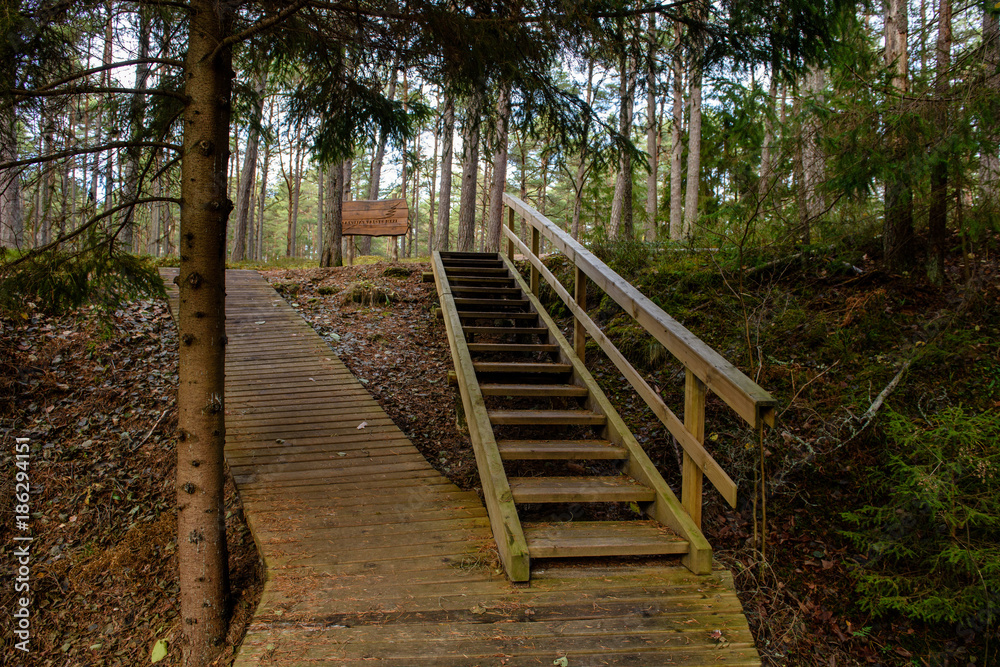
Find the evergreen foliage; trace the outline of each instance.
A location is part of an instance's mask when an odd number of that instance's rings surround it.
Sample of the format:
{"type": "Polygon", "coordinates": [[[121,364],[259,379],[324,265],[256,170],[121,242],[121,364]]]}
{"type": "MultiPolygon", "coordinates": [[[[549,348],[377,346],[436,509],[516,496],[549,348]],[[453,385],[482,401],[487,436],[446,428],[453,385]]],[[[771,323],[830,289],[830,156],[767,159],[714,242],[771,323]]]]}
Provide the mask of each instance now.
{"type": "Polygon", "coordinates": [[[861,606],[876,615],[898,612],[929,623],[955,623],[980,632],[995,632],[1000,618],[1000,438],[1000,416],[996,413],[972,414],[956,405],[917,421],[890,410],[885,428],[890,453],[887,467],[872,471],[887,493],[886,503],[870,505],[843,516],[857,528],[846,533],[858,548],[868,554],[868,560],[854,570],[861,606]]]}

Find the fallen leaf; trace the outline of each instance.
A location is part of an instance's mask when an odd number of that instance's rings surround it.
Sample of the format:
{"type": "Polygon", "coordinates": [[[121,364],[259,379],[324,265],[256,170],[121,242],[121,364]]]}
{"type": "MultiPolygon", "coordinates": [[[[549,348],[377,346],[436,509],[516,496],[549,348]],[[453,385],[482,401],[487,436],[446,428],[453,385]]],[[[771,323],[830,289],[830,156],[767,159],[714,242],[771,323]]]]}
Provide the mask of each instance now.
{"type": "Polygon", "coordinates": [[[363,429],[367,426],[367,422],[364,421],[360,423],[357,428],[358,430],[363,429]]]}
{"type": "Polygon", "coordinates": [[[168,652],[168,647],[167,642],[163,639],[159,639],[153,646],[150,656],[150,661],[155,664],[167,656],[168,652]]]}
{"type": "Polygon", "coordinates": [[[552,664],[558,667],[568,667],[569,663],[568,659],[565,655],[554,660],[552,664]]]}

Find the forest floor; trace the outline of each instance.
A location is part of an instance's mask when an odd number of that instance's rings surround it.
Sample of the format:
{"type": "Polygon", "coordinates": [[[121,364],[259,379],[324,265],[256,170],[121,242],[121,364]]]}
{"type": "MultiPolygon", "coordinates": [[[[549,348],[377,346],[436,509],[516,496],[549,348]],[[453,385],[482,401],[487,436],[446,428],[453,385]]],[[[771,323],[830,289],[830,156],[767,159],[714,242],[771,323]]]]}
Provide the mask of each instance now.
{"type": "MultiPolygon", "coordinates": [[[[30,536],[31,640],[28,655],[14,650],[10,623],[3,623],[0,664],[43,665],[128,666],[148,664],[155,645],[162,640],[168,652],[158,665],[180,665],[175,501],[177,342],[176,328],[163,300],[146,300],[124,305],[111,314],[88,309],[60,317],[36,315],[18,323],[0,320],[0,458],[4,471],[14,471],[15,438],[29,438],[30,519],[26,530],[13,530],[15,475],[0,474],[0,500],[3,586],[0,590],[0,606],[8,615],[14,608],[15,591],[6,573],[14,572],[13,535],[30,536]]],[[[262,568],[231,479],[226,475],[226,518],[234,612],[226,653],[217,664],[227,664],[256,605],[262,585],[262,568]]]]}

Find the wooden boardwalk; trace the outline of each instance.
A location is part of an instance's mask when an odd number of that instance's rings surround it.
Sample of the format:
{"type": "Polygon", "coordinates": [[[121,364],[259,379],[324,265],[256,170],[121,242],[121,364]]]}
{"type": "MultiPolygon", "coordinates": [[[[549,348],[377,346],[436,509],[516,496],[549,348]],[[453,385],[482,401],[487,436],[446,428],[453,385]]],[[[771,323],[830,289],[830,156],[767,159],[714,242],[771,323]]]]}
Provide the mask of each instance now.
{"type": "Polygon", "coordinates": [[[756,665],[760,662],[728,570],[697,577],[673,561],[649,561],[606,567],[599,563],[533,566],[530,584],[511,584],[496,564],[486,511],[475,493],[462,491],[433,469],[329,348],[255,271],[228,271],[227,276],[227,456],[267,573],[263,595],[235,665],[359,665],[508,666],[565,664],[571,667],[598,665],[756,665]]]}

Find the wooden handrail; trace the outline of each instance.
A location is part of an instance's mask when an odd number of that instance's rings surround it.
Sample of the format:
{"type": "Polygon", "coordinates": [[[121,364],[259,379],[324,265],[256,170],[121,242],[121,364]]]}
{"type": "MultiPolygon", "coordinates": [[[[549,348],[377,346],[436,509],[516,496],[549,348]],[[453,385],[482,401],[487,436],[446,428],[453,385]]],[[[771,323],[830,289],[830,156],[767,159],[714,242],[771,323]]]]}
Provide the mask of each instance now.
{"type": "Polygon", "coordinates": [[[510,209],[507,228],[503,230],[507,240],[508,258],[512,258],[516,247],[529,260],[533,292],[537,293],[538,276],[544,277],[574,315],[575,325],[574,343],[579,355],[583,359],[582,331],[586,330],[682,446],[684,451],[682,503],[697,525],[701,523],[702,473],[708,478],[732,507],[736,502],[736,485],[704,447],[705,419],[704,410],[706,393],[710,389],[757,430],[765,423],[773,426],[775,399],[725,359],[652,302],[589,251],[533,208],[516,197],[504,194],[504,202],[510,209]],[[687,368],[684,422],[677,417],[586,313],[584,276],[589,277],[621,306],[687,368]],[[543,236],[571,260],[575,267],[575,299],[544,265],[538,255],[538,235],[543,236]],[[523,217],[532,231],[531,249],[516,235],[513,224],[515,212],[523,217]]]}

